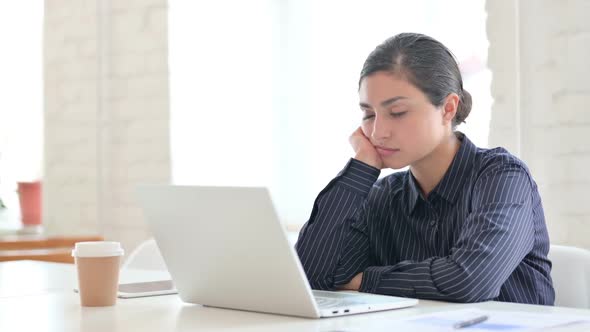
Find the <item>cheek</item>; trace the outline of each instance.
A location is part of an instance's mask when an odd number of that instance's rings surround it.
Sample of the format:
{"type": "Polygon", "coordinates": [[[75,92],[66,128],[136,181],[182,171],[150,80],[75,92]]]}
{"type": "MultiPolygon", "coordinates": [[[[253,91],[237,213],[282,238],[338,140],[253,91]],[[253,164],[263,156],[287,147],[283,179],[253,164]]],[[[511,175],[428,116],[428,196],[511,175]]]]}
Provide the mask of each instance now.
{"type": "Polygon", "coordinates": [[[414,143],[415,143],[414,147],[416,151],[422,151],[422,154],[432,150],[438,143],[443,129],[440,125],[440,119],[433,116],[434,117],[424,117],[414,123],[413,127],[414,143]]]}
{"type": "Polygon", "coordinates": [[[430,130],[427,124],[425,124],[424,120],[417,117],[414,117],[405,119],[403,125],[400,125],[396,133],[396,141],[407,150],[415,151],[419,151],[424,145],[425,141],[428,141],[428,137],[430,134],[430,130]]]}

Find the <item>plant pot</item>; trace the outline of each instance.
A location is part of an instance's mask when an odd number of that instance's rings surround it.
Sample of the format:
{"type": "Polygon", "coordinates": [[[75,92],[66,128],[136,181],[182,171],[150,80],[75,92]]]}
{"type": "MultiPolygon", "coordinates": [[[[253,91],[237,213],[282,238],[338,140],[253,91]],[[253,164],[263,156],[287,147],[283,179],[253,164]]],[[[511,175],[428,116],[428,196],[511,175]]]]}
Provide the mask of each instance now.
{"type": "Polygon", "coordinates": [[[23,226],[29,226],[40,225],[42,221],[42,214],[41,181],[35,181],[33,182],[18,182],[18,192],[23,226]]]}

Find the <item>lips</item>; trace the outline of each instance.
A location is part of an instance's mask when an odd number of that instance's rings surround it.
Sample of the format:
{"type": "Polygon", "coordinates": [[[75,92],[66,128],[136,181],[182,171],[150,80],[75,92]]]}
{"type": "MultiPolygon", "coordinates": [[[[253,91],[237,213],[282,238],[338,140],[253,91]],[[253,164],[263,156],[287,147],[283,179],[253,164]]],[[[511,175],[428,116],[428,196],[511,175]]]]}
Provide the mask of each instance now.
{"type": "Polygon", "coordinates": [[[382,156],[390,156],[395,154],[401,150],[397,149],[393,149],[385,147],[379,146],[377,146],[375,147],[378,153],[382,156]]]}

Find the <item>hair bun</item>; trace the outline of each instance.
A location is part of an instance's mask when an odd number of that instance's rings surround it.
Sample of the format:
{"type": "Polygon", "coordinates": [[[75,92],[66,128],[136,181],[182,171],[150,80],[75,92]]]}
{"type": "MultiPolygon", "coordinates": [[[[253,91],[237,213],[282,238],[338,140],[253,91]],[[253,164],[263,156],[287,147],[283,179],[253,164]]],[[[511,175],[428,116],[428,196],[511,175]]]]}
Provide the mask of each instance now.
{"type": "Polygon", "coordinates": [[[458,125],[465,122],[465,120],[468,116],[471,110],[472,106],[472,98],[469,92],[463,89],[460,98],[460,100],[454,120],[455,125],[458,125]]]}

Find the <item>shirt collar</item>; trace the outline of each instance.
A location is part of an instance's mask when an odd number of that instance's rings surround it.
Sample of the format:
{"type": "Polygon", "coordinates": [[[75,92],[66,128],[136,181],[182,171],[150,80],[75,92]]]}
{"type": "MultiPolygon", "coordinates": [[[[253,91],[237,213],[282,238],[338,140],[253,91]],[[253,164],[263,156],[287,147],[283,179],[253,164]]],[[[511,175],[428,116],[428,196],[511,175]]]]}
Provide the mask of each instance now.
{"type": "Polygon", "coordinates": [[[407,172],[407,187],[408,187],[406,191],[408,194],[408,215],[412,213],[414,209],[418,199],[421,195],[419,187],[413,175],[409,169],[407,172]]]}
{"type": "MultiPolygon", "coordinates": [[[[456,132],[457,137],[462,143],[451,164],[442,179],[433,190],[430,195],[434,193],[438,195],[453,205],[457,199],[467,177],[467,174],[474,160],[476,154],[477,148],[462,132],[456,132]]],[[[408,210],[411,215],[416,205],[418,199],[422,195],[418,183],[410,171],[407,172],[408,182],[408,210]]]]}

